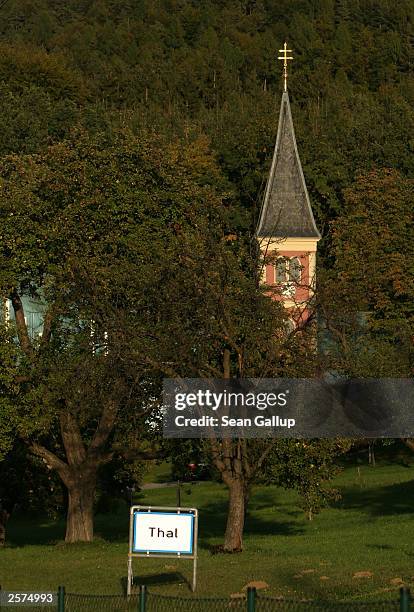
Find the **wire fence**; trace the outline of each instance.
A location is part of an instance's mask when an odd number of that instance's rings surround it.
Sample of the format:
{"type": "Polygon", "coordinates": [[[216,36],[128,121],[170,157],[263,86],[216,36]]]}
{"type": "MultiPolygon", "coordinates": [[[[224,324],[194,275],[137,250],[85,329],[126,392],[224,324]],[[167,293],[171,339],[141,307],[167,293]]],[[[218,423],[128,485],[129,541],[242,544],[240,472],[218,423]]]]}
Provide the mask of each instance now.
{"type": "Polygon", "coordinates": [[[66,594],[64,598],[64,605],[57,612],[77,612],[81,611],[94,612],[110,612],[114,611],[125,612],[136,612],[139,608],[139,597],[136,595],[127,597],[120,595],[100,595],[66,594]]]}
{"type": "Polygon", "coordinates": [[[160,595],[153,593],[147,593],[145,612],[171,612],[175,610],[182,612],[217,612],[246,611],[246,597],[228,598],[194,598],[177,597],[160,595]]]}
{"type": "Polygon", "coordinates": [[[313,612],[390,612],[403,610],[404,612],[411,611],[411,607],[401,607],[401,594],[399,599],[370,602],[333,602],[309,600],[296,600],[258,595],[255,609],[255,612],[302,612],[306,610],[313,612]]]}
{"type": "MultiPolygon", "coordinates": [[[[148,591],[145,586],[141,586],[138,595],[132,595],[128,597],[120,595],[89,595],[66,593],[64,587],[59,587],[53,602],[48,605],[18,605],[25,608],[25,612],[72,612],[174,612],[257,612],[301,612],[307,610],[314,612],[414,612],[410,591],[406,588],[401,588],[399,596],[392,600],[388,600],[368,602],[333,602],[310,600],[296,600],[279,597],[273,597],[258,593],[255,588],[249,588],[246,593],[220,598],[203,598],[172,596],[155,593],[148,591]]],[[[7,604],[0,588],[0,610],[11,610],[16,608],[16,604],[7,604]]]]}

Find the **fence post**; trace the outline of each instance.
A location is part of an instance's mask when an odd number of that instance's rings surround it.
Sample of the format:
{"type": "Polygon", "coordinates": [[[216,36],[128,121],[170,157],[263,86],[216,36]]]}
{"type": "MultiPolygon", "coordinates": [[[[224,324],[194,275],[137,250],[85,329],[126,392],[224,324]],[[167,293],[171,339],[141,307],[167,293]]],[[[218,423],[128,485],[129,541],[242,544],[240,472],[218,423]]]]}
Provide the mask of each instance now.
{"type": "Polygon", "coordinates": [[[409,589],[405,587],[401,587],[400,590],[400,612],[410,612],[411,610],[411,600],[412,602],[410,591],[409,589]]]}
{"type": "Polygon", "coordinates": [[[247,612],[255,612],[256,606],[256,588],[254,587],[248,587],[247,592],[247,612]]]}
{"type": "Polygon", "coordinates": [[[59,586],[58,589],[58,612],[64,612],[65,610],[65,587],[63,586],[59,586]]]}
{"type": "Polygon", "coordinates": [[[146,612],[146,604],[147,592],[146,585],[142,585],[140,586],[139,595],[138,608],[139,612],[146,612]]]}

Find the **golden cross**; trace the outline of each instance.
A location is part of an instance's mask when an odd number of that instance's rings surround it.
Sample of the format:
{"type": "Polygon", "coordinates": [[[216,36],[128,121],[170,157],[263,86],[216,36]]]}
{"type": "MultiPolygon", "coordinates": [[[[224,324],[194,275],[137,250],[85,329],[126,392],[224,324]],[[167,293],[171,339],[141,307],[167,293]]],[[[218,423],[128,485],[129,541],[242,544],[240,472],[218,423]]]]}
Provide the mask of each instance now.
{"type": "Polygon", "coordinates": [[[283,49],[279,49],[279,53],[283,53],[283,55],[278,57],[279,60],[283,60],[284,64],[283,65],[284,71],[283,69],[284,83],[284,90],[286,93],[287,89],[288,65],[288,60],[293,60],[293,57],[287,55],[293,51],[288,49],[287,48],[287,44],[285,41],[283,49]]]}

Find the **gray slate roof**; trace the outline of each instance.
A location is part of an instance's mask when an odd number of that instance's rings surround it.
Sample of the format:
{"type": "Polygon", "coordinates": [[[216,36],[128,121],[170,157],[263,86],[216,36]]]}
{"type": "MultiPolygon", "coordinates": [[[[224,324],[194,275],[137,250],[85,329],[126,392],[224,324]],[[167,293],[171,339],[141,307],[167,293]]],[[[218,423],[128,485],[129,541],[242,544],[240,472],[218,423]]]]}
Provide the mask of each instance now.
{"type": "Polygon", "coordinates": [[[276,143],[262,208],[257,230],[257,237],[276,237],[280,238],[293,237],[309,237],[318,239],[321,237],[315,223],[298,152],[292,118],[288,93],[284,92],[282,97],[276,143]]]}

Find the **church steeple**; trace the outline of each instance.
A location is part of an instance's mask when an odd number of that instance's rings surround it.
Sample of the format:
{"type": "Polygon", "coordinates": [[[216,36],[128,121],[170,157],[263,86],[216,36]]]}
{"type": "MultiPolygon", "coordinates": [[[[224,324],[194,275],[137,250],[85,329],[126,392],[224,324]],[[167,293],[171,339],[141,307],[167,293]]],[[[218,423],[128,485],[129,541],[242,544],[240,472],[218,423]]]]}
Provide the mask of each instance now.
{"type": "Polygon", "coordinates": [[[284,90],[282,96],[276,142],[259,221],[257,227],[256,234],[263,254],[264,266],[263,280],[276,300],[282,300],[289,311],[291,320],[296,327],[308,319],[310,314],[309,305],[315,289],[316,259],[317,242],[321,237],[315,223],[298,151],[287,88],[287,72],[288,60],[292,59],[286,42],[279,58],[283,61],[284,90]],[[272,285],[277,291],[271,291],[272,285]]]}
{"type": "Polygon", "coordinates": [[[298,151],[291,112],[288,92],[284,91],[282,95],[277,137],[263,204],[257,230],[258,238],[273,237],[284,238],[293,237],[314,238],[319,239],[320,235],[315,223],[298,151]]]}

